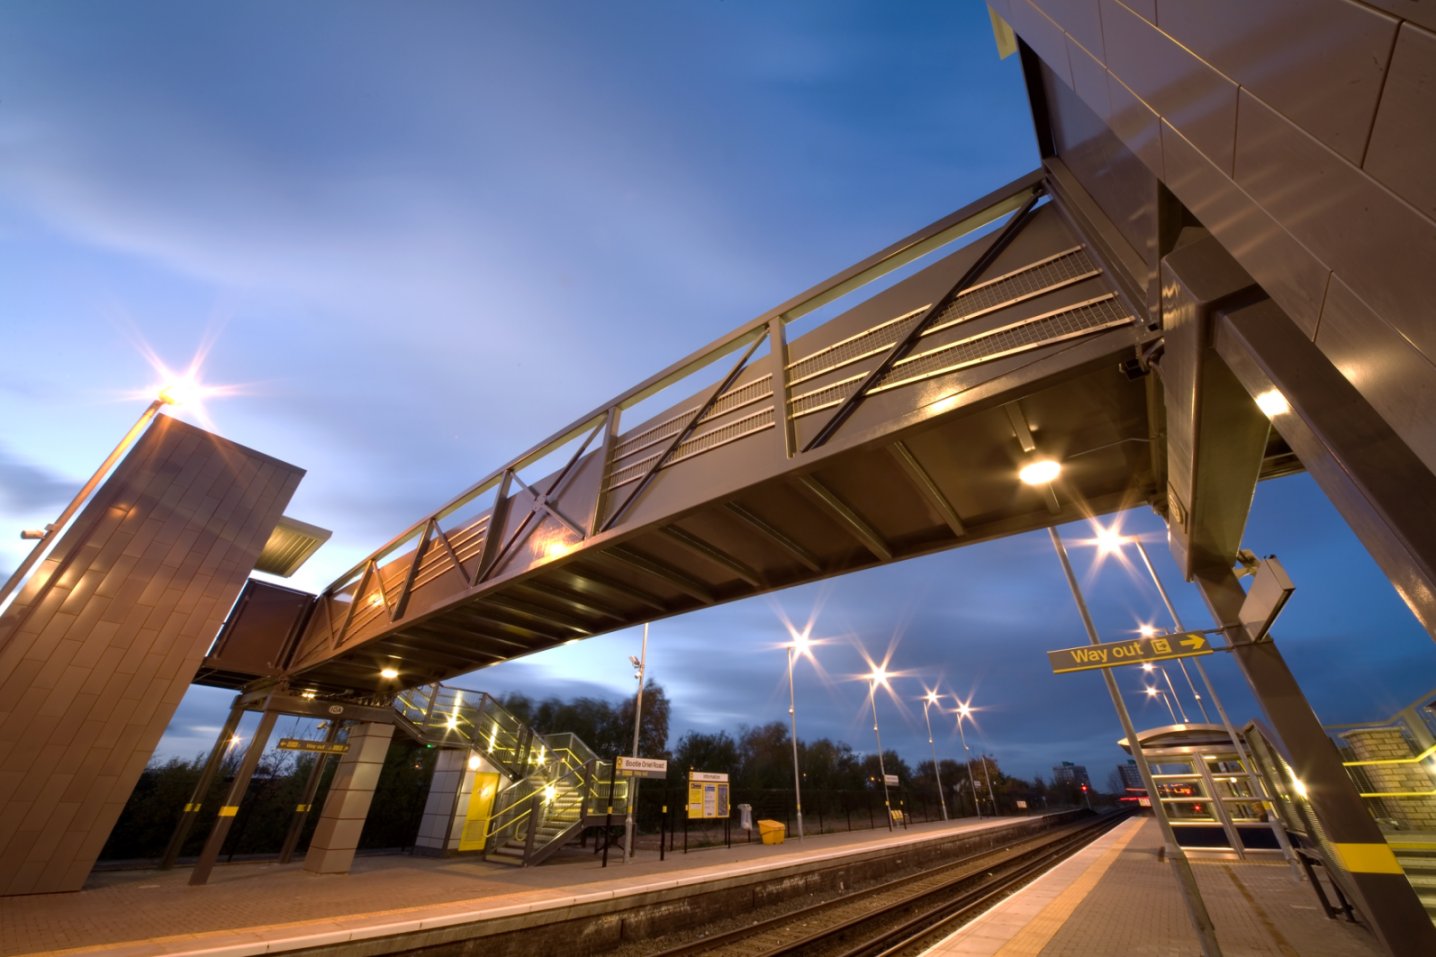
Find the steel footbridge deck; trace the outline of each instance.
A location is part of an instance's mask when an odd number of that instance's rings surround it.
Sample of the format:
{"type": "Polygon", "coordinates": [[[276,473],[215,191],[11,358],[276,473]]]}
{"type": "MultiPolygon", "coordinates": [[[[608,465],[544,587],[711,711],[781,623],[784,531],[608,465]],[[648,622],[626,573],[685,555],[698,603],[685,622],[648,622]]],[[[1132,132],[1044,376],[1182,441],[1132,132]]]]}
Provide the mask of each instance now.
{"type": "MultiPolygon", "coordinates": [[[[369,556],[315,599],[265,674],[234,664],[233,644],[222,635],[199,680],[233,687],[267,677],[327,695],[371,695],[435,680],[623,627],[815,579],[1165,498],[1162,395],[1145,373],[1145,352],[1158,340],[1144,291],[1149,279],[1103,244],[1049,173],[1035,173],[923,229],[758,318],[610,401],[503,466],[369,556]],[[1023,464],[1041,456],[1063,463],[1060,479],[1048,486],[1023,486],[1017,478],[1023,464]],[[816,325],[817,311],[886,276],[886,287],[816,325]]],[[[1291,466],[1277,438],[1263,466],[1269,472],[1291,466]]]]}

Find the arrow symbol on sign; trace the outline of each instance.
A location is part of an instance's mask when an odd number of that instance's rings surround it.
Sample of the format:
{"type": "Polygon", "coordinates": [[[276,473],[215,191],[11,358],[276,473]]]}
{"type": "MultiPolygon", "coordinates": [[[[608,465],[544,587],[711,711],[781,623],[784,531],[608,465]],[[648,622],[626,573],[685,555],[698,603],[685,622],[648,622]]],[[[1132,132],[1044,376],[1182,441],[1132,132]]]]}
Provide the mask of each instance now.
{"type": "Polygon", "coordinates": [[[1179,643],[1180,645],[1191,648],[1193,650],[1199,650],[1206,645],[1206,639],[1200,635],[1194,635],[1183,639],[1179,643]]]}

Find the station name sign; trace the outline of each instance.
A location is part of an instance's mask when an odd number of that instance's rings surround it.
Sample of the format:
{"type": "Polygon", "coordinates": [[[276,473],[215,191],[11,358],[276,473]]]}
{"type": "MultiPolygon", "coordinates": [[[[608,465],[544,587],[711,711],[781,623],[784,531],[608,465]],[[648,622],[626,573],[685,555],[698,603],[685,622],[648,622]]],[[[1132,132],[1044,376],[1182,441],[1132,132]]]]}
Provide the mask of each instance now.
{"type": "Polygon", "coordinates": [[[1065,649],[1047,652],[1054,674],[1116,667],[1125,665],[1210,654],[1214,651],[1208,638],[1203,633],[1175,633],[1065,649]]]}
{"type": "Polygon", "coordinates": [[[349,749],[349,744],[342,742],[331,742],[289,738],[281,738],[278,742],[278,747],[282,749],[331,754],[339,754],[346,753],[349,749]]]}
{"type": "Polygon", "coordinates": [[[625,756],[618,756],[617,760],[616,769],[619,774],[642,777],[657,778],[665,778],[667,773],[667,759],[659,759],[625,756]]]}

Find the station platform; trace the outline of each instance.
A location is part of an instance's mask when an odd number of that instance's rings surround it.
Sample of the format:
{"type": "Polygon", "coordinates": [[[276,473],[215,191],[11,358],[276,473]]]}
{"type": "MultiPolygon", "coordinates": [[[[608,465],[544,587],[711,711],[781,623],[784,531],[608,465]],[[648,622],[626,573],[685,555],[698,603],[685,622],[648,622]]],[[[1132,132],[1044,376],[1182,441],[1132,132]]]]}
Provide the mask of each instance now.
{"type": "MultiPolygon", "coordinates": [[[[967,819],[894,831],[855,831],[812,836],[774,846],[745,842],[659,858],[656,850],[645,850],[627,864],[613,856],[607,869],[588,851],[576,850],[560,861],[526,869],[469,858],[432,858],[401,855],[359,857],[349,875],[320,876],[306,873],[300,864],[236,863],[217,866],[207,887],[189,887],[189,869],[96,872],[80,893],[0,898],[0,954],[15,957],[70,955],[235,957],[354,945],[392,935],[505,919],[559,920],[593,906],[747,878],[789,865],[841,858],[1013,824],[1017,819],[967,819]]],[[[1169,866],[1157,860],[1157,831],[1151,822],[1129,821],[947,941],[936,952],[946,954],[1008,954],[1195,953],[1195,947],[1169,866]]],[[[1223,945],[1233,942],[1228,954],[1325,954],[1358,957],[1380,953],[1372,937],[1360,928],[1324,918],[1308,884],[1297,882],[1283,863],[1198,865],[1198,873],[1223,945]]]]}
{"type": "MultiPolygon", "coordinates": [[[[1154,818],[1131,818],[926,952],[933,957],[1086,957],[1101,954],[1196,954],[1200,952],[1171,864],[1160,857],[1161,835],[1154,818]]],[[[1326,917],[1309,882],[1297,879],[1290,865],[1280,858],[1221,860],[1208,857],[1190,860],[1223,955],[1290,957],[1374,957],[1385,953],[1374,936],[1361,925],[1326,917]]]]}

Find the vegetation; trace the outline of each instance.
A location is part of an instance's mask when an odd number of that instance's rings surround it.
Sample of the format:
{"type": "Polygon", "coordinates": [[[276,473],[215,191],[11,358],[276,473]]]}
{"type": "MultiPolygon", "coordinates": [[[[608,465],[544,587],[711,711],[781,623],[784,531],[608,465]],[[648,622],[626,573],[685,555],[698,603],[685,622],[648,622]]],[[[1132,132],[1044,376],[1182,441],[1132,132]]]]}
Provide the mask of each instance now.
{"type": "MultiPolygon", "coordinates": [[[[798,743],[806,832],[883,825],[884,771],[900,782],[885,789],[893,805],[919,820],[939,818],[938,777],[950,817],[978,813],[1003,814],[1052,805],[1081,803],[1073,794],[1053,794],[1040,778],[1033,783],[1006,775],[991,756],[976,756],[968,766],[949,760],[920,762],[914,770],[896,752],[858,754],[848,743],[823,739],[798,743]]],[[[736,738],[727,732],[688,732],[668,751],[670,702],[663,688],[651,679],[645,684],[639,754],[669,759],[668,782],[649,782],[642,788],[638,815],[641,828],[653,833],[663,826],[665,806],[672,810],[669,827],[682,814],[689,770],[728,773],[732,806],[750,804],[755,818],[794,819],[793,744],[785,722],[738,727],[736,738]]],[[[100,857],[111,862],[160,858],[199,779],[205,759],[157,762],[145,770],[100,857]]],[[[220,858],[278,854],[318,756],[270,750],[256,769],[220,858]]],[[[360,849],[403,849],[413,846],[438,751],[396,735],[377,784],[373,806],[360,841],[360,849]]],[[[523,694],[510,694],[499,701],[508,711],[541,733],[573,732],[602,757],[632,752],[634,699],[615,704],[596,698],[534,700],[523,694]]],[[[200,814],[181,855],[197,856],[243,756],[238,750],[228,755],[203,800],[200,814]]],[[[322,769],[321,786],[297,846],[306,847],[338,761],[329,759],[322,769]]]]}

